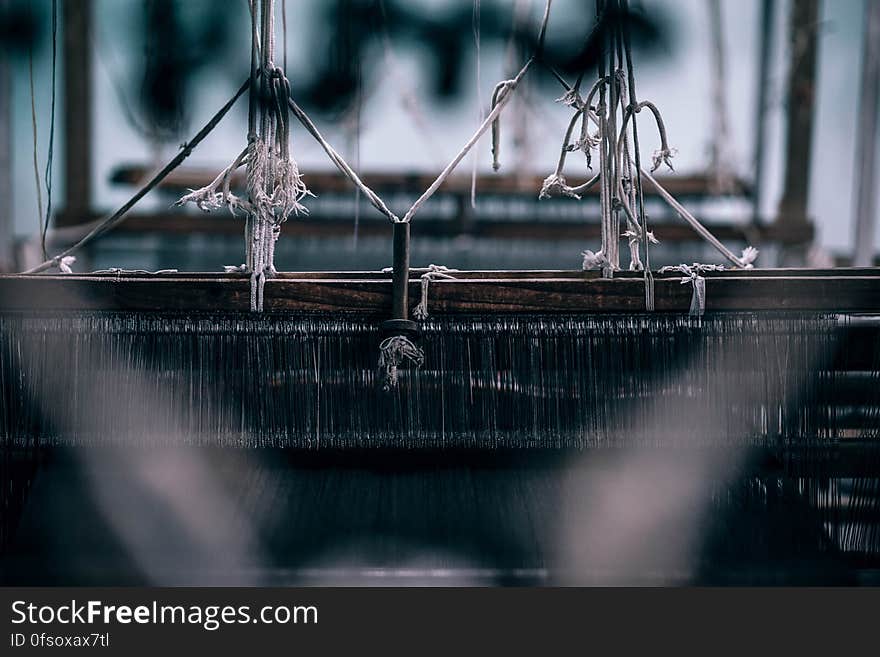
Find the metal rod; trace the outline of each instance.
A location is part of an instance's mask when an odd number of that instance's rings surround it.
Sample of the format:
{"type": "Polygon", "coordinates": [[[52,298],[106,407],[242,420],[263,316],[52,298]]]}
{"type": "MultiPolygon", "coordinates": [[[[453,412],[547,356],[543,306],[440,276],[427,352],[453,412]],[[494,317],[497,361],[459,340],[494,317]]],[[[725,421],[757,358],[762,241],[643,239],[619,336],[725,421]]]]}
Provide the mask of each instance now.
{"type": "Polygon", "coordinates": [[[393,262],[392,285],[393,300],[392,315],[394,319],[407,320],[409,312],[409,303],[408,292],[410,261],[410,222],[398,222],[393,224],[393,262]]]}
{"type": "Polygon", "coordinates": [[[60,223],[67,225],[82,223],[91,219],[93,162],[92,147],[92,67],[91,32],[93,9],[92,0],[62,3],[64,76],[64,86],[65,186],[66,190],[63,214],[60,223]]]}
{"type": "Polygon", "coordinates": [[[765,151],[764,144],[766,137],[766,127],[767,93],[768,89],[770,64],[772,60],[773,38],[773,27],[775,15],[775,0],[762,0],[762,9],[760,26],[761,32],[760,48],[757,63],[757,85],[754,123],[755,127],[755,135],[753,158],[754,168],[752,225],[756,225],[760,222],[761,204],[764,187],[763,181],[765,165],[765,151]]]}
{"type": "Polygon", "coordinates": [[[880,2],[874,0],[866,3],[866,12],[864,50],[861,79],[858,123],[857,123],[855,188],[856,208],[855,265],[869,266],[873,263],[875,238],[876,212],[875,196],[876,192],[876,153],[878,134],[878,113],[880,109],[880,2]]]}
{"type": "MultiPolygon", "coordinates": [[[[11,272],[14,267],[13,241],[14,227],[12,169],[12,80],[10,60],[9,56],[1,56],[0,61],[0,272],[11,272]]],[[[0,0],[0,9],[8,11],[9,5],[8,0],[0,0]]]]}
{"type": "Polygon", "coordinates": [[[787,117],[784,186],[777,219],[780,224],[794,225],[810,223],[807,215],[812,154],[812,138],[815,108],[815,95],[818,47],[817,35],[819,15],[819,0],[794,0],[791,9],[789,55],[790,65],[787,94],[787,117]]]}

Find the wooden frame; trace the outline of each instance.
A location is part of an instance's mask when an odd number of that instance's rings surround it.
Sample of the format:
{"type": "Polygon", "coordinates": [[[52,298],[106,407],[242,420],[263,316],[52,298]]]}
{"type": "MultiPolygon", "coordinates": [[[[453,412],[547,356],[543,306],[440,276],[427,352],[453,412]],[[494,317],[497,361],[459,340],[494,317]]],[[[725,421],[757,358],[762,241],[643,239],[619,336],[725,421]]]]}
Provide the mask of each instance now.
{"type": "MultiPolygon", "coordinates": [[[[249,311],[250,283],[248,274],[226,273],[108,273],[29,276],[0,276],[0,312],[37,310],[196,311],[249,311]]],[[[638,272],[621,272],[612,279],[601,278],[599,272],[567,271],[452,271],[453,279],[430,281],[429,310],[432,315],[503,313],[528,313],[539,314],[605,312],[637,313],[646,311],[643,275],[638,272]]],[[[880,268],[854,269],[822,270],[732,270],[706,274],[706,311],[786,311],[880,313],[880,268]]],[[[379,318],[389,318],[392,306],[391,274],[386,272],[284,272],[265,284],[265,310],[271,312],[310,313],[344,312],[379,318]]],[[[654,275],[656,312],[687,313],[693,290],[676,271],[654,275]]],[[[420,297],[420,270],[412,270],[409,293],[413,303],[420,297]]]]}

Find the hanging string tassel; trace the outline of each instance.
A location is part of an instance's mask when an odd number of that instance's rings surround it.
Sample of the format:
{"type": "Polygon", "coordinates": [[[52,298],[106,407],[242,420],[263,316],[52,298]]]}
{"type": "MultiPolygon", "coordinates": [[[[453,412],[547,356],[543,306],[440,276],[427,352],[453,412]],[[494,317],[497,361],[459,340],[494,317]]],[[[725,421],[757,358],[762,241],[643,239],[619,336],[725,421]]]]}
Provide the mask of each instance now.
{"type": "MultiPolygon", "coordinates": [[[[492,166],[494,171],[498,171],[501,167],[500,162],[500,147],[501,143],[500,124],[500,116],[494,119],[491,126],[491,152],[493,157],[492,166]]],[[[504,101],[507,96],[511,93],[516,86],[518,80],[513,79],[501,81],[497,84],[493,91],[491,106],[493,110],[504,101]]]]}
{"type": "Polygon", "coordinates": [[[383,390],[389,391],[397,388],[399,380],[399,368],[407,362],[412,363],[417,369],[424,363],[424,352],[406,336],[400,335],[395,335],[387,338],[381,342],[379,350],[379,367],[383,390]]]}

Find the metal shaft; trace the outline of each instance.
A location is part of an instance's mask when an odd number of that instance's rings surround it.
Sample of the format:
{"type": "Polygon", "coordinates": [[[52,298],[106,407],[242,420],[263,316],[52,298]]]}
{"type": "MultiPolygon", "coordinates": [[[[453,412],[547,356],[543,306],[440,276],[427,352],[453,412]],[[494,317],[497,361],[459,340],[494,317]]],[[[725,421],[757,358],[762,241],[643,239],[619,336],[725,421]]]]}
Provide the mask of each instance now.
{"type": "Polygon", "coordinates": [[[410,260],[410,222],[395,222],[393,226],[393,262],[392,289],[393,295],[392,318],[404,320],[408,319],[409,307],[408,291],[410,260]]]}
{"type": "Polygon", "coordinates": [[[873,264],[876,216],[875,196],[876,190],[876,153],[878,134],[878,111],[880,111],[880,0],[869,0],[866,5],[865,40],[861,80],[861,91],[857,134],[856,177],[856,236],[854,266],[869,266],[873,264]]]}

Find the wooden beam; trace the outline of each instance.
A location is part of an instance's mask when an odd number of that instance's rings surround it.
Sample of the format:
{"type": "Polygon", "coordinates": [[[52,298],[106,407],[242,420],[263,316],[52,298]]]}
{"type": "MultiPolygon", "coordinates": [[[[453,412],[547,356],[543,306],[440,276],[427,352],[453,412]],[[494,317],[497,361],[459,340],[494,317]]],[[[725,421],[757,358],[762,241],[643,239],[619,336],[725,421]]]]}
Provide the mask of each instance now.
{"type": "MultiPolygon", "coordinates": [[[[176,311],[248,311],[250,300],[248,277],[224,274],[164,275],[120,275],[0,276],[0,307],[7,311],[32,310],[120,310],[153,312],[176,311]]],[[[487,272],[467,279],[468,272],[460,272],[454,280],[433,281],[430,288],[430,310],[432,314],[644,312],[644,283],[636,273],[613,279],[596,278],[593,273],[561,272],[559,277],[513,276],[497,271],[492,279],[487,272]]],[[[880,312],[880,269],[858,274],[814,275],[801,271],[796,275],[761,275],[739,271],[706,276],[707,311],[765,311],[880,312]]],[[[267,311],[301,313],[352,313],[373,317],[390,318],[392,298],[391,281],[386,273],[367,278],[338,273],[334,279],[288,273],[266,282],[265,307],[267,311]]],[[[680,274],[655,275],[655,303],[658,312],[687,313],[691,301],[692,287],[682,283],[680,274]]],[[[420,283],[411,279],[410,296],[418,299],[420,283]]]]}

